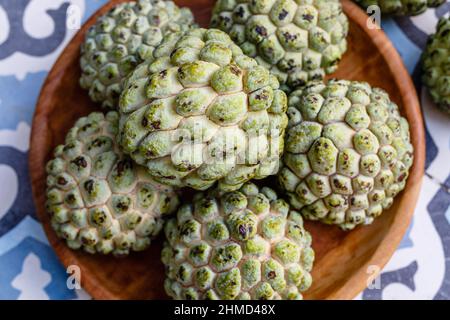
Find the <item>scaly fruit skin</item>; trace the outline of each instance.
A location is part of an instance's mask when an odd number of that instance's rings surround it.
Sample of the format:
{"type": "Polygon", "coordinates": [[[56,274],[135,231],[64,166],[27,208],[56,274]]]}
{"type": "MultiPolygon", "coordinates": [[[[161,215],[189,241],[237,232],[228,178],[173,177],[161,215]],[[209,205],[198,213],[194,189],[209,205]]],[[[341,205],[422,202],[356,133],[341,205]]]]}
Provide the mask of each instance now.
{"type": "Polygon", "coordinates": [[[65,144],[56,147],[54,157],[47,165],[47,197],[46,208],[51,217],[51,224],[59,237],[66,240],[68,246],[73,249],[83,249],[90,253],[113,254],[117,256],[127,255],[131,251],[141,251],[148,247],[152,238],[158,234],[162,228],[164,217],[175,211],[179,203],[177,195],[168,187],[154,182],[146,173],[144,168],[140,168],[120,152],[115,141],[119,117],[117,112],[110,112],[105,116],[100,113],[92,113],[88,116],[79,119],[66,137],[65,144]]]}
{"type": "Polygon", "coordinates": [[[424,12],[429,8],[433,8],[437,7],[447,1],[445,0],[353,0],[357,3],[364,8],[368,8],[370,6],[375,5],[380,7],[382,13],[391,15],[402,16],[413,16],[418,15],[424,12]]]}
{"type": "Polygon", "coordinates": [[[161,42],[164,35],[173,32],[187,29],[193,25],[193,16],[190,10],[186,8],[179,9],[172,1],[158,0],[138,0],[140,1],[123,3],[116,6],[103,16],[88,30],[85,41],[81,47],[81,58],[80,62],[82,73],[80,80],[81,87],[88,90],[92,100],[101,104],[105,109],[113,109],[117,108],[118,99],[122,90],[122,82],[134,68],[152,54],[155,47],[161,42]]]}
{"type": "Polygon", "coordinates": [[[288,91],[304,85],[309,81],[322,79],[327,74],[334,72],[337,68],[343,54],[347,48],[348,21],[338,0],[218,0],[213,11],[211,25],[229,33],[231,37],[243,50],[245,54],[256,58],[258,62],[270,69],[279,78],[284,90],[288,91]]]}
{"type": "Polygon", "coordinates": [[[394,198],[404,188],[413,160],[413,147],[410,141],[409,124],[400,114],[397,105],[390,100],[386,92],[378,88],[371,88],[368,83],[332,80],[327,84],[319,82],[309,84],[306,88],[292,93],[288,112],[290,121],[286,136],[285,153],[283,159],[284,166],[280,171],[278,176],[281,187],[286,191],[290,204],[306,218],[340,226],[343,230],[349,230],[360,224],[369,224],[387,208],[391,206],[394,198]]]}
{"type": "Polygon", "coordinates": [[[277,172],[284,141],[284,132],[287,125],[287,95],[279,89],[278,80],[253,59],[244,55],[239,47],[234,44],[227,34],[217,29],[196,29],[183,33],[173,33],[165,38],[162,44],[153,52],[153,57],[137,67],[127,80],[119,105],[121,116],[119,139],[124,150],[139,164],[146,165],[150,174],[159,182],[177,187],[187,186],[199,190],[206,190],[217,182],[222,190],[237,190],[249,179],[260,179],[277,172]]]}
{"type": "Polygon", "coordinates": [[[430,36],[425,50],[422,57],[423,67],[423,75],[422,79],[424,83],[428,88],[434,102],[445,112],[450,115],[450,18],[443,17],[439,21],[436,33],[430,36]]]}
{"type": "Polygon", "coordinates": [[[241,300],[254,299],[302,299],[302,292],[308,289],[313,281],[310,273],[314,259],[314,252],[311,246],[311,236],[303,227],[303,220],[298,212],[290,211],[289,206],[284,200],[278,199],[276,194],[272,189],[264,187],[260,190],[253,183],[247,183],[238,191],[223,193],[220,197],[202,194],[197,194],[192,204],[185,204],[179,209],[176,219],[169,220],[164,229],[167,239],[162,252],[162,260],[166,267],[165,289],[168,295],[175,299],[219,299],[224,300],[237,299],[241,300]]]}

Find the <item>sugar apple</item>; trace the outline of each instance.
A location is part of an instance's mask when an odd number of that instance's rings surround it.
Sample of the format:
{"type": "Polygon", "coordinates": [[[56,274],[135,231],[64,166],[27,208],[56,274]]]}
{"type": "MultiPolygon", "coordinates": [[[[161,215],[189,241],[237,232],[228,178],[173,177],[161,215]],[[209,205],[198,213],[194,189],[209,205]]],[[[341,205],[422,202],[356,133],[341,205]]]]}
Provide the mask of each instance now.
{"type": "Polygon", "coordinates": [[[161,41],[165,34],[189,28],[193,22],[193,16],[190,10],[186,8],[179,9],[172,1],[158,0],[141,0],[118,4],[105,15],[99,18],[95,25],[91,27],[87,33],[85,41],[81,47],[81,56],[80,63],[82,71],[80,82],[81,87],[88,90],[92,100],[101,104],[104,108],[115,109],[122,89],[122,81],[136,66],[147,58],[161,41]]]}
{"type": "Polygon", "coordinates": [[[284,141],[284,132],[287,125],[287,95],[279,87],[277,79],[250,57],[243,55],[241,49],[232,42],[228,35],[217,29],[196,29],[183,33],[171,33],[153,53],[153,57],[137,67],[126,81],[125,89],[120,99],[119,108],[121,115],[119,139],[124,151],[140,164],[146,165],[151,176],[160,182],[177,187],[187,186],[199,190],[208,189],[217,182],[222,190],[237,190],[247,181],[253,178],[260,179],[277,172],[284,141]]]}
{"type": "Polygon", "coordinates": [[[305,218],[338,225],[346,231],[360,224],[369,224],[393,203],[393,198],[404,188],[413,160],[413,147],[410,141],[409,124],[400,114],[397,105],[390,100],[386,92],[378,88],[371,88],[368,83],[337,80],[333,80],[326,84],[319,82],[312,83],[302,90],[295,91],[290,98],[290,106],[288,112],[290,121],[286,136],[285,153],[283,160],[284,165],[278,176],[281,187],[285,190],[291,205],[302,213],[305,218]]]}
{"type": "Polygon", "coordinates": [[[320,80],[327,74],[334,72],[337,68],[343,54],[347,48],[348,20],[342,10],[341,3],[337,0],[218,0],[213,11],[211,25],[229,33],[231,37],[243,50],[245,54],[255,58],[277,75],[285,91],[303,85],[312,80],[320,80]]]}
{"type": "Polygon", "coordinates": [[[164,229],[167,239],[162,252],[162,260],[166,267],[165,289],[168,295],[175,299],[301,299],[303,291],[307,290],[312,282],[311,271],[315,253],[311,247],[311,235],[304,229],[302,217],[298,212],[290,211],[289,206],[284,200],[278,199],[276,194],[272,189],[264,187],[259,190],[257,186],[247,182],[239,191],[224,193],[220,196],[198,194],[195,198],[193,204],[185,204],[179,209],[176,219],[169,220],[164,229]]]}
{"type": "Polygon", "coordinates": [[[439,21],[436,34],[430,36],[422,58],[423,64],[423,82],[429,89],[433,101],[444,111],[450,115],[450,18],[443,17],[439,21]]]}
{"type": "Polygon", "coordinates": [[[370,6],[375,5],[380,7],[382,13],[387,14],[401,16],[407,15],[411,16],[418,15],[424,12],[429,8],[437,7],[447,1],[445,0],[353,0],[364,8],[368,8],[370,6]]]}
{"type": "Polygon", "coordinates": [[[139,251],[148,247],[152,238],[159,233],[162,228],[164,217],[175,211],[179,203],[178,198],[171,188],[157,183],[148,176],[145,169],[138,166],[120,152],[114,138],[117,131],[119,115],[115,112],[110,112],[105,116],[100,113],[92,113],[86,117],[80,118],[69,132],[63,145],[56,147],[54,157],[47,165],[47,179],[46,206],[51,218],[51,224],[59,237],[66,240],[68,246],[73,249],[81,248],[90,253],[112,254],[121,256],[128,254],[130,250],[139,251]]]}

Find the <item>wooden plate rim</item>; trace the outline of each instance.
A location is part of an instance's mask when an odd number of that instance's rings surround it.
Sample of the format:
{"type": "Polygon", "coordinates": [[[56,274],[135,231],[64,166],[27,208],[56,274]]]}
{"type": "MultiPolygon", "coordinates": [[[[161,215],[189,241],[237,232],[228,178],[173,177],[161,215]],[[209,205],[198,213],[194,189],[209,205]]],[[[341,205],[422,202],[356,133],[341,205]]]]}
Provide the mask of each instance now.
{"type": "MultiPolygon", "coordinates": [[[[367,29],[367,15],[355,4],[348,0],[342,0],[343,7],[346,14],[372,38],[374,44],[385,59],[389,68],[397,82],[403,84],[398,86],[404,107],[402,111],[408,119],[411,129],[414,133],[416,140],[414,155],[414,164],[408,181],[417,180],[419,185],[415,187],[415,200],[417,200],[424,171],[425,159],[425,134],[422,115],[418,98],[413,82],[398,53],[382,29],[367,29]]],[[[411,221],[416,203],[410,205],[411,211],[397,212],[384,238],[378,245],[368,262],[359,267],[348,279],[343,285],[329,295],[326,299],[352,299],[366,288],[368,276],[367,268],[372,265],[379,266],[381,271],[395,251],[403,237],[411,221]]],[[[104,13],[115,4],[110,2],[103,6],[92,15],[75,35],[63,51],[47,76],[42,88],[36,105],[36,109],[32,124],[29,155],[35,154],[36,142],[42,132],[46,131],[44,119],[47,113],[36,114],[36,111],[45,108],[44,98],[52,88],[51,79],[57,77],[65,65],[65,57],[78,51],[71,48],[76,45],[78,39],[83,38],[88,27],[94,23],[98,16],[104,13]]],[[[60,240],[56,236],[49,224],[42,224],[51,245],[62,263],[66,266],[76,263],[76,258],[70,250],[61,250],[60,240]]],[[[83,287],[93,298],[102,299],[118,299],[115,295],[104,289],[95,277],[83,277],[82,283],[83,287]]],[[[32,193],[36,204],[40,190],[36,190],[34,181],[41,178],[36,172],[35,174],[30,155],[29,160],[29,167],[32,184],[32,193]]],[[[37,209],[37,215],[39,219],[44,219],[47,213],[37,209]]],[[[407,182],[407,188],[411,186],[407,182]]]]}
{"type": "Polygon", "coordinates": [[[399,84],[398,86],[400,90],[399,94],[402,98],[403,107],[402,111],[406,116],[409,122],[411,131],[414,131],[417,144],[414,145],[414,164],[411,169],[406,188],[411,187],[411,181],[420,181],[415,187],[416,191],[415,203],[410,206],[411,210],[403,212],[396,212],[395,216],[386,235],[377,247],[370,260],[351,275],[345,285],[331,294],[327,299],[352,299],[367,287],[369,277],[368,270],[369,266],[379,266],[381,271],[393,255],[405,234],[410,224],[421,188],[420,188],[424,172],[425,162],[425,132],[422,114],[416,90],[413,82],[399,54],[388,37],[382,29],[371,29],[367,28],[368,17],[363,10],[348,0],[342,1],[346,15],[351,15],[353,19],[361,28],[365,29],[368,35],[372,38],[375,45],[387,63],[394,77],[399,84]],[[356,14],[359,10],[360,14],[356,14]]]}

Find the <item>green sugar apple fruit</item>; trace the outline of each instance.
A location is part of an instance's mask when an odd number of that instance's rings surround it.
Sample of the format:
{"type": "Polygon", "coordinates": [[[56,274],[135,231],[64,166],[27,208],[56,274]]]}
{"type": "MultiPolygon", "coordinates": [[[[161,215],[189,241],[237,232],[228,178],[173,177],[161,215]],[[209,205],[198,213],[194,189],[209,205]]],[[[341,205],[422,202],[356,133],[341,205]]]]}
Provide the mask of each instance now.
{"type": "Polygon", "coordinates": [[[151,176],[159,182],[177,187],[187,186],[199,190],[208,189],[217,182],[222,190],[238,190],[247,180],[264,178],[277,172],[284,141],[284,132],[287,125],[287,96],[279,87],[278,81],[266,68],[259,66],[255,60],[243,54],[240,48],[234,44],[227,34],[217,29],[196,29],[183,33],[173,33],[166,37],[150,59],[138,66],[126,81],[125,89],[120,98],[119,109],[121,114],[119,139],[124,151],[138,163],[146,166],[151,176]]]}
{"type": "Polygon", "coordinates": [[[145,250],[150,244],[151,239],[159,233],[163,225],[163,218],[175,211],[179,203],[178,198],[171,188],[157,183],[149,177],[145,169],[134,164],[131,159],[120,152],[115,141],[119,116],[117,112],[110,112],[105,116],[100,113],[92,113],[88,116],[79,119],[66,137],[65,144],[56,147],[54,157],[47,165],[47,177],[46,208],[51,217],[51,225],[59,237],[66,240],[68,246],[73,249],[83,249],[90,253],[113,254],[119,256],[127,255],[131,251],[145,250]]]}
{"type": "Polygon", "coordinates": [[[290,204],[306,218],[340,226],[343,230],[349,230],[360,224],[369,224],[387,208],[391,206],[396,195],[404,188],[413,160],[413,147],[410,141],[409,124],[400,114],[397,105],[390,100],[386,92],[378,88],[372,88],[367,83],[338,80],[333,80],[326,84],[319,82],[311,83],[302,90],[295,91],[290,98],[289,117],[289,126],[286,134],[285,153],[283,159],[284,166],[278,176],[281,187],[286,191],[290,204]]]}
{"type": "Polygon", "coordinates": [[[277,195],[272,189],[264,187],[259,190],[257,186],[251,183],[247,183],[238,191],[223,193],[219,196],[197,194],[193,202],[180,207],[176,218],[169,220],[165,226],[165,232],[167,239],[162,252],[162,260],[166,267],[165,289],[168,295],[175,299],[241,299],[302,299],[302,292],[308,289],[312,282],[311,271],[315,253],[311,247],[311,235],[304,229],[301,215],[295,211],[290,211],[289,205],[283,199],[277,199],[277,195]]]}
{"type": "Polygon", "coordinates": [[[150,56],[157,45],[161,42],[164,35],[173,32],[188,29],[193,23],[193,16],[190,10],[186,8],[179,9],[172,1],[158,0],[140,0],[120,4],[116,6],[103,16],[99,18],[95,25],[88,30],[85,40],[81,48],[81,56],[80,63],[82,71],[80,82],[81,87],[88,90],[92,100],[101,104],[104,108],[115,109],[122,89],[122,83],[124,79],[136,66],[150,56]]]}
{"type": "Polygon", "coordinates": [[[310,80],[321,80],[327,74],[334,72],[337,68],[343,54],[347,48],[348,20],[342,10],[341,3],[337,0],[218,0],[213,11],[211,25],[229,33],[231,37],[243,50],[245,54],[256,58],[258,62],[270,69],[278,78],[284,89],[288,91],[304,85],[310,80]]]}
{"type": "Polygon", "coordinates": [[[367,8],[374,5],[379,7],[381,9],[381,13],[385,14],[401,16],[407,15],[411,16],[418,15],[424,12],[429,8],[433,8],[437,7],[447,1],[445,0],[353,0],[357,3],[364,8],[367,8]]]}
{"type": "Polygon", "coordinates": [[[448,114],[450,114],[450,18],[443,17],[439,21],[436,33],[430,36],[425,50],[422,57],[423,65],[423,75],[422,79],[424,83],[428,88],[433,100],[442,110],[448,114]]]}

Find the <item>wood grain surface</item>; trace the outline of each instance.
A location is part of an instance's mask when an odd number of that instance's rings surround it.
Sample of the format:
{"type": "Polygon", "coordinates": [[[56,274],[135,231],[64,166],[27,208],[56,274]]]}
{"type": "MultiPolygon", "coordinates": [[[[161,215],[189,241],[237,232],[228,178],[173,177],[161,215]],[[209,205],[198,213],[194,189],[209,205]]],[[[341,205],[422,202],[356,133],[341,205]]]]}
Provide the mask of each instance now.
{"type": "MultiPolygon", "coordinates": [[[[364,12],[350,1],[344,0],[343,5],[350,22],[349,47],[337,72],[330,77],[366,81],[387,91],[410,122],[412,142],[415,148],[415,161],[405,190],[397,196],[393,206],[371,225],[346,233],[337,228],[311,222],[306,222],[306,228],[312,233],[316,259],[313,271],[314,283],[304,297],[308,299],[351,299],[364,289],[371,274],[367,269],[371,266],[383,267],[395,251],[409,225],[419,193],[424,169],[425,145],[423,121],[415,89],[399,55],[382,30],[369,30],[366,25],[367,18],[364,12]]],[[[87,93],[79,87],[78,80],[80,75],[79,60],[79,49],[87,29],[98,17],[121,0],[113,0],[91,17],[65,49],[55,64],[43,86],[34,116],[29,157],[29,165],[34,199],[37,211],[50,243],[65,266],[78,265],[81,269],[81,284],[95,299],[167,299],[163,289],[164,271],[160,258],[162,239],[154,241],[150,250],[121,259],[105,256],[96,256],[68,249],[55,235],[51,228],[44,206],[46,181],[45,164],[51,157],[54,147],[63,142],[66,133],[78,118],[99,108],[89,100],[87,93]]],[[[187,6],[192,9],[199,24],[204,27],[208,26],[213,0],[181,0],[176,2],[181,6],[187,6]]]]}

